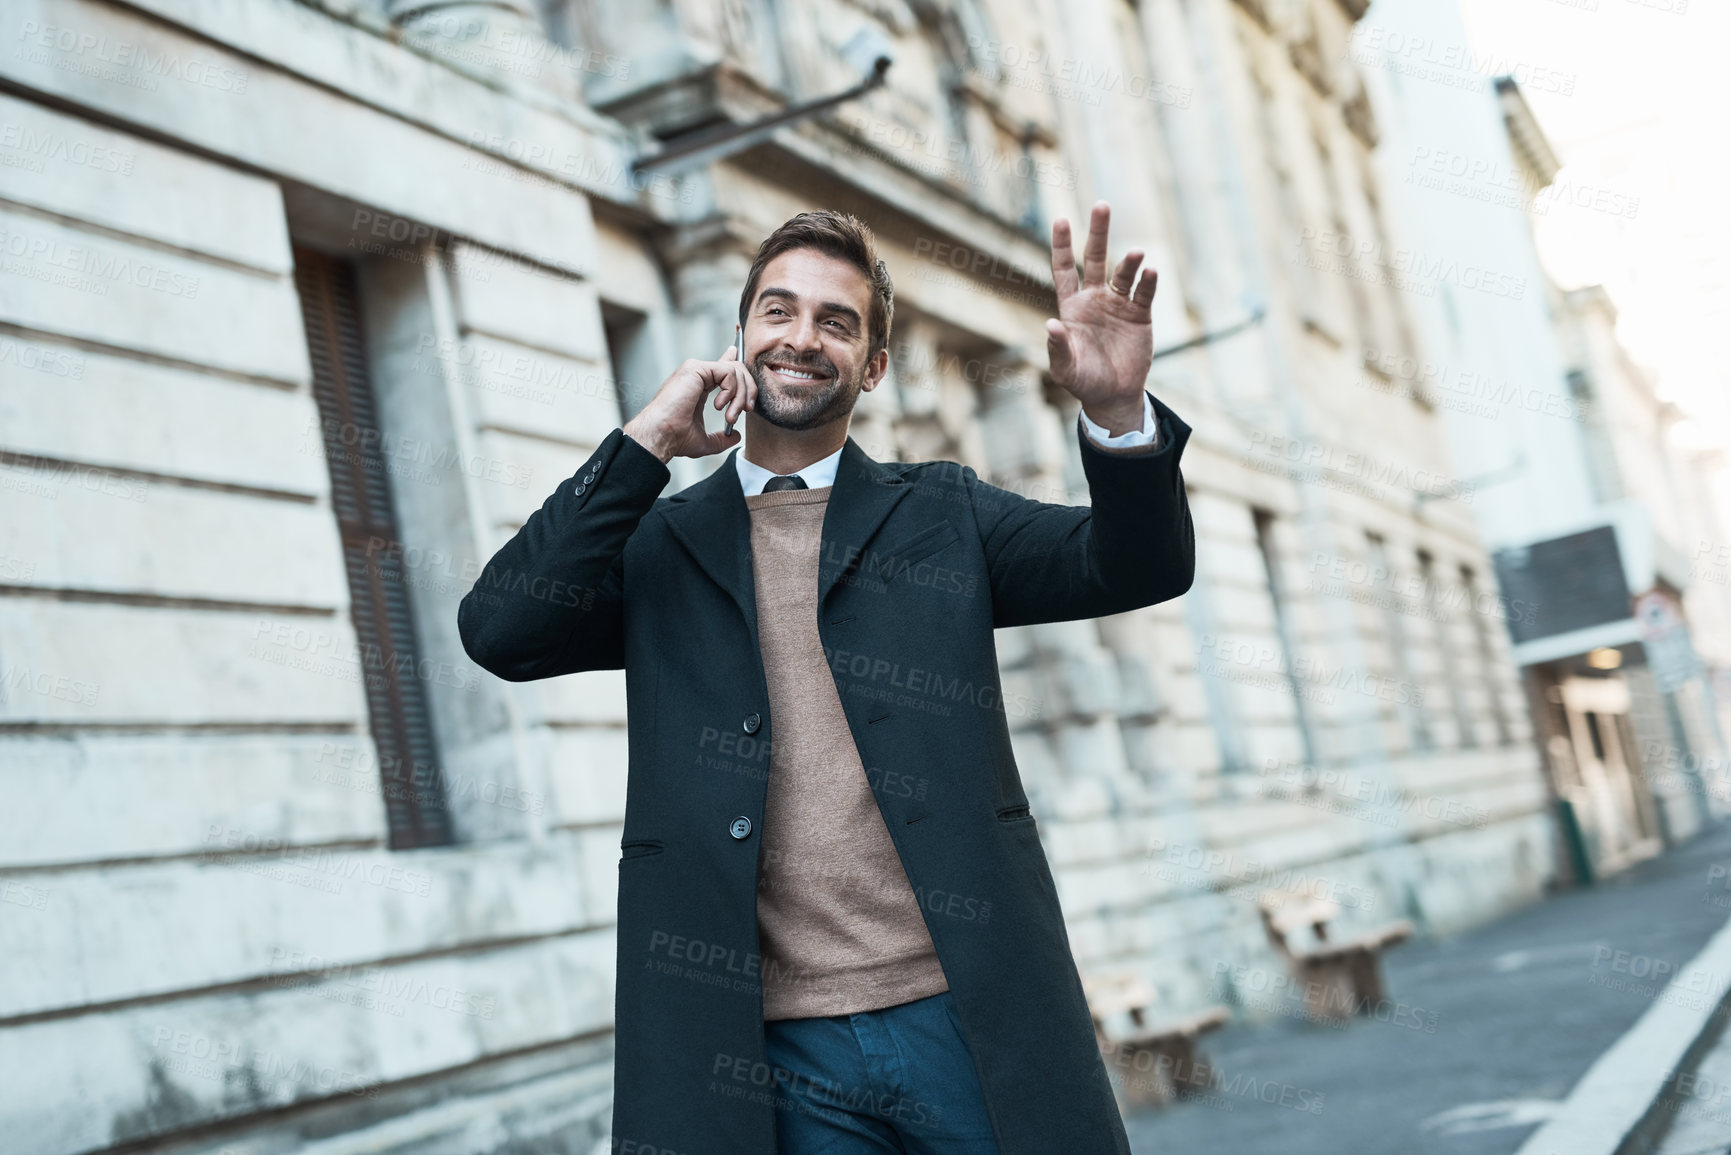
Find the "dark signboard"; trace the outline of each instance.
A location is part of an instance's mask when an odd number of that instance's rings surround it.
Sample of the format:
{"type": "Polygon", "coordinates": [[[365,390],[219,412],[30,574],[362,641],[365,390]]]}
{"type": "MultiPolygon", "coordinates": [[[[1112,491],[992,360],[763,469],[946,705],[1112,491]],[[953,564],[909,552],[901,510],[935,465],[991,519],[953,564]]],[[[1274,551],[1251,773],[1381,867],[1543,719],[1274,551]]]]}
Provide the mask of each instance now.
{"type": "Polygon", "coordinates": [[[1514,642],[1521,643],[1630,618],[1631,599],[1613,527],[1603,526],[1579,533],[1497,552],[1492,556],[1503,597],[1511,604],[1521,605],[1526,612],[1509,615],[1509,627],[1514,642]]]}

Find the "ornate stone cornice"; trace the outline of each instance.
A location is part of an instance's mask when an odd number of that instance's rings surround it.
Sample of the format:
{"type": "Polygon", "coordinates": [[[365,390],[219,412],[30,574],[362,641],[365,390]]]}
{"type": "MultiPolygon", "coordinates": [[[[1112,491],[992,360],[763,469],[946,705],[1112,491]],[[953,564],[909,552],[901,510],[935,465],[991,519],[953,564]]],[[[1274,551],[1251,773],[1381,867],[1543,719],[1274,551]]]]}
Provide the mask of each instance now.
{"type": "Polygon", "coordinates": [[[1496,78],[1495,85],[1511,142],[1520,160],[1537,174],[1541,188],[1550,184],[1562,166],[1514,78],[1510,76],[1496,78]]]}

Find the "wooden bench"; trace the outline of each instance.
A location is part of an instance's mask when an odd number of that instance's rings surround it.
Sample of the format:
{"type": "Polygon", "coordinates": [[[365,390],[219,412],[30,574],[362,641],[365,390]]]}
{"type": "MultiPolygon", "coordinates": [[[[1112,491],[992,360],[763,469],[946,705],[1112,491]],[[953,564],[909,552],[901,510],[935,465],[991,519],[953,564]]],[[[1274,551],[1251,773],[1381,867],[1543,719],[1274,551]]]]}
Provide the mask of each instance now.
{"type": "Polygon", "coordinates": [[[1380,953],[1409,939],[1415,927],[1404,918],[1346,940],[1331,939],[1327,925],[1340,914],[1339,903],[1295,892],[1271,891],[1258,901],[1262,920],[1270,944],[1286,961],[1293,978],[1301,984],[1309,1018],[1335,1022],[1374,1010],[1386,999],[1380,966],[1380,953]]]}
{"type": "Polygon", "coordinates": [[[1122,1112],[1132,1105],[1162,1105],[1183,1094],[1209,1087],[1213,1069],[1198,1055],[1198,1037],[1225,1024],[1231,1015],[1227,1007],[1216,1006],[1180,1019],[1154,1024],[1151,1011],[1157,995],[1151,986],[1132,971],[1091,977],[1083,983],[1100,1048],[1122,1112]]]}

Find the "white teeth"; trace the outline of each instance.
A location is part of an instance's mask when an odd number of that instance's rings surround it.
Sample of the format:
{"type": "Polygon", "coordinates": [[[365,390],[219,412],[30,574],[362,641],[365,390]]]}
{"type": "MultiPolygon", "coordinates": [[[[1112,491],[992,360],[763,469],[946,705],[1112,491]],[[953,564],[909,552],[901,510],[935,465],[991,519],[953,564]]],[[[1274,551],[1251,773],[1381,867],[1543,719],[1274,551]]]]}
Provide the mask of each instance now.
{"type": "Polygon", "coordinates": [[[777,368],[775,371],[784,376],[800,379],[809,380],[816,380],[823,379],[819,375],[797,370],[782,368],[777,368]]]}

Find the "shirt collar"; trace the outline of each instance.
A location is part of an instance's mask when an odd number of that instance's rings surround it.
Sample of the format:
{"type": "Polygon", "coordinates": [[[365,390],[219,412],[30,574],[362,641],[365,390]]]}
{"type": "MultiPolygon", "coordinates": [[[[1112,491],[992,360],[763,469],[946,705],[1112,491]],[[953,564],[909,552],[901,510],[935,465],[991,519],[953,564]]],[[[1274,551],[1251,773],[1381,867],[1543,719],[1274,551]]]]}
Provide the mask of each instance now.
{"type": "MultiPolygon", "coordinates": [[[[838,470],[842,447],[833,453],[795,472],[806,484],[809,489],[817,489],[833,485],[838,470]]],[[[742,447],[735,457],[737,470],[744,495],[749,497],[762,493],[765,485],[769,479],[777,475],[767,469],[747,460],[742,447]]]]}

